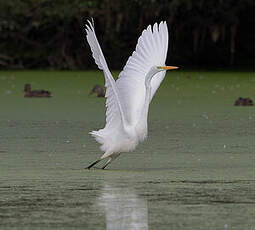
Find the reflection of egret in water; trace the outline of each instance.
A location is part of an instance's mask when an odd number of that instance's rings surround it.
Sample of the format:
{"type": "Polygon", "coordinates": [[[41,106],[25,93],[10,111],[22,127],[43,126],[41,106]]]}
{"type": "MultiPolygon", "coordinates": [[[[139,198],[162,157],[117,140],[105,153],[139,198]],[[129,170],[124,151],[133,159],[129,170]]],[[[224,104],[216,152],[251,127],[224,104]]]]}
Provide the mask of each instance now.
{"type": "Polygon", "coordinates": [[[148,229],[148,213],[147,202],[136,194],[135,195],[135,191],[127,187],[123,188],[115,188],[107,184],[102,188],[101,195],[100,193],[98,200],[98,206],[103,209],[106,217],[106,229],[113,230],[118,229],[123,229],[127,230],[130,229],[134,230],[136,229],[143,230],[148,229]]]}

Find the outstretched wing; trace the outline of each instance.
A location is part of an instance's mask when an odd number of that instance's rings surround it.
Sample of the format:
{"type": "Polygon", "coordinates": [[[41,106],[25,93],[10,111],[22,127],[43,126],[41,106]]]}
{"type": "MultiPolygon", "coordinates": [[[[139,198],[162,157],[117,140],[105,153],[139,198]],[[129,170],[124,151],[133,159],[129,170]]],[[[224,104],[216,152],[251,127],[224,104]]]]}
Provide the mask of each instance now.
{"type": "MultiPolygon", "coordinates": [[[[145,76],[149,71],[152,66],[164,66],[167,54],[168,46],[168,30],[166,22],[160,22],[160,24],[154,23],[153,28],[149,26],[143,31],[141,36],[139,37],[137,45],[135,50],[128,60],[116,83],[118,88],[121,93],[120,97],[127,121],[132,124],[136,123],[144,103],[145,97],[145,76]]],[[[152,90],[151,93],[151,100],[155,93],[165,76],[165,71],[157,73],[157,76],[153,77],[151,83],[152,90]]]]}
{"type": "Polygon", "coordinates": [[[105,78],[106,94],[105,93],[106,99],[106,108],[107,106],[106,115],[106,126],[110,126],[120,122],[124,119],[124,115],[120,102],[118,94],[119,93],[117,87],[116,88],[116,83],[109,70],[107,64],[100,46],[95,33],[94,24],[92,19],[92,24],[88,19],[86,26],[86,33],[87,33],[86,37],[91,49],[95,62],[98,66],[99,69],[103,70],[105,78]]]}

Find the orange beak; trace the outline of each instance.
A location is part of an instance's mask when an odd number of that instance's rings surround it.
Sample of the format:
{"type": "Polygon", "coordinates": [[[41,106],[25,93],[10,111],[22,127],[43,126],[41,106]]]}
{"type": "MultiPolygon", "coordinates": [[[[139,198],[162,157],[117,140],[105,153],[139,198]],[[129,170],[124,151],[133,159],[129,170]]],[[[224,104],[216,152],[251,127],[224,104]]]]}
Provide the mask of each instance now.
{"type": "Polygon", "coordinates": [[[159,66],[160,69],[168,70],[172,70],[177,69],[180,67],[172,66],[159,66]]]}

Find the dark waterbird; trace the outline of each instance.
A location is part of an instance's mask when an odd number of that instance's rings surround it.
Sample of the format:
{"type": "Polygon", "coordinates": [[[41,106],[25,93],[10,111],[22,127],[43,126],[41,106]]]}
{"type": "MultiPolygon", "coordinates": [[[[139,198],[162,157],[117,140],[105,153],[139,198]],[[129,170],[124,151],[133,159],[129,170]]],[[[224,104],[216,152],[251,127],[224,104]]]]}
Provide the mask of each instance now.
{"type": "Polygon", "coordinates": [[[31,85],[29,84],[25,84],[24,89],[24,93],[25,91],[24,97],[50,97],[52,96],[50,91],[44,90],[31,90],[31,85]]]}
{"type": "Polygon", "coordinates": [[[253,106],[254,104],[255,103],[251,100],[253,99],[248,98],[244,98],[240,97],[235,101],[234,106],[253,106]]]}
{"type": "Polygon", "coordinates": [[[105,93],[103,87],[99,85],[94,85],[92,89],[89,94],[89,95],[93,95],[91,94],[96,93],[97,95],[97,97],[104,97],[105,95],[105,93]]]}

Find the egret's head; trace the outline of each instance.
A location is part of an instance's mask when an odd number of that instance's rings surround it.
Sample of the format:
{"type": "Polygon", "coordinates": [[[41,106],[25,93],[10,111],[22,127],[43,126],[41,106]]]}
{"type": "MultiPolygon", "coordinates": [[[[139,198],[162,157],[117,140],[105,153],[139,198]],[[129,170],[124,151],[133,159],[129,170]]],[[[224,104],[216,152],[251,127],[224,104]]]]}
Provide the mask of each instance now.
{"type": "MultiPolygon", "coordinates": [[[[146,83],[144,83],[148,86],[150,86],[150,82],[153,77],[157,75],[157,73],[162,72],[160,71],[172,70],[177,69],[180,67],[172,66],[153,66],[147,74],[146,77],[146,83]]],[[[159,74],[158,76],[160,76],[159,74]]]]}
{"type": "Polygon", "coordinates": [[[180,67],[172,66],[157,66],[157,69],[161,71],[166,70],[172,70],[177,69],[180,67]]]}

